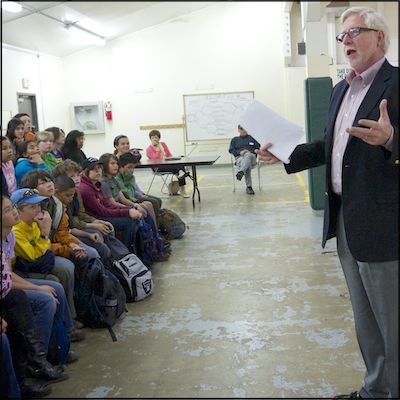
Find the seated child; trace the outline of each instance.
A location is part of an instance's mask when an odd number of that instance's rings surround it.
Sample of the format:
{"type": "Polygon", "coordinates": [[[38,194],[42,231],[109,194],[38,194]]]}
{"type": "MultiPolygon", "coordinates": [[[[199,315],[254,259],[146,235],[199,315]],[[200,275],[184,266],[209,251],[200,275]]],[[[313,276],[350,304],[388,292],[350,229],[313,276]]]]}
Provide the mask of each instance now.
{"type": "Polygon", "coordinates": [[[48,171],[48,169],[40,155],[40,151],[38,145],[36,141],[27,141],[21,143],[17,148],[17,154],[16,156],[17,160],[15,166],[15,172],[17,183],[17,187],[20,187],[21,180],[25,174],[29,172],[34,170],[41,169],[48,171]]]}
{"type": "Polygon", "coordinates": [[[2,183],[4,178],[5,185],[2,184],[2,192],[5,196],[16,191],[17,185],[15,173],[14,162],[13,164],[14,154],[13,149],[10,140],[5,136],[1,136],[2,158],[2,183]]]}
{"type": "MultiPolygon", "coordinates": [[[[64,290],[60,283],[45,279],[33,279],[29,278],[25,279],[11,271],[12,286],[17,289],[21,289],[25,291],[32,306],[33,311],[43,334],[43,350],[47,352],[47,348],[49,343],[51,334],[54,314],[51,314],[51,310],[55,310],[63,322],[67,332],[71,333],[74,339],[78,339],[79,333],[73,331],[73,322],[66,298],[64,290]],[[45,310],[44,314],[50,313],[44,316],[41,312],[43,308],[45,310]],[[50,314],[52,317],[49,321],[50,314]]],[[[14,204],[6,197],[2,195],[2,253],[8,266],[11,266],[15,261],[15,256],[14,249],[16,242],[15,235],[12,228],[20,222],[19,212],[13,205],[18,204],[20,208],[24,205],[39,203],[43,198],[34,193],[31,195],[25,195],[26,189],[15,191],[12,196],[14,204]]]]}
{"type": "Polygon", "coordinates": [[[59,161],[57,159],[52,152],[53,151],[54,141],[53,133],[46,131],[41,131],[36,133],[37,142],[39,147],[41,157],[50,173],[59,161]]]}
{"type": "Polygon", "coordinates": [[[104,192],[109,198],[112,203],[118,205],[124,205],[133,207],[140,212],[142,217],[146,218],[149,212],[156,226],[156,218],[153,207],[151,202],[147,201],[140,202],[133,196],[129,197],[125,194],[126,190],[122,190],[124,186],[124,179],[130,182],[135,179],[133,175],[134,166],[133,162],[137,162],[136,158],[133,154],[129,153],[122,154],[119,159],[114,155],[110,153],[103,154],[100,159],[103,163],[103,167],[104,173],[102,179],[102,187],[104,192]],[[125,164],[124,165],[121,179],[118,179],[122,167],[121,163],[125,164]]]}

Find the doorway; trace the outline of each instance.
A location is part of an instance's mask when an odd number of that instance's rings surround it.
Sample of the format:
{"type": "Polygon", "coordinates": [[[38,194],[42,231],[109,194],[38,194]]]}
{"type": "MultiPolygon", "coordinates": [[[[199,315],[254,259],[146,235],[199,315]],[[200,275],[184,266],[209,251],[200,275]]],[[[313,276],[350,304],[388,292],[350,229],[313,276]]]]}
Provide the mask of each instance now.
{"type": "Polygon", "coordinates": [[[31,118],[32,122],[32,131],[34,132],[38,131],[38,120],[37,116],[36,97],[34,94],[21,93],[17,93],[18,111],[18,113],[24,113],[28,114],[31,118]]]}

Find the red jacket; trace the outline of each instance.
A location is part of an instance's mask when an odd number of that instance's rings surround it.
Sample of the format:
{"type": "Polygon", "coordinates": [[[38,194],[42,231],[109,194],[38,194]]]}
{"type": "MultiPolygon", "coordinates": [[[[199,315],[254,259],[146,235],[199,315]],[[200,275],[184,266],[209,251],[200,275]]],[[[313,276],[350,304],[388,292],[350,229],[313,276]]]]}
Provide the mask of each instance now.
{"type": "Polygon", "coordinates": [[[123,206],[113,205],[105,194],[102,190],[100,182],[92,183],[86,175],[82,175],[80,184],[79,188],[82,199],[87,213],[93,216],[98,217],[106,216],[109,217],[124,217],[129,216],[129,211],[131,207],[127,206],[123,206]]]}

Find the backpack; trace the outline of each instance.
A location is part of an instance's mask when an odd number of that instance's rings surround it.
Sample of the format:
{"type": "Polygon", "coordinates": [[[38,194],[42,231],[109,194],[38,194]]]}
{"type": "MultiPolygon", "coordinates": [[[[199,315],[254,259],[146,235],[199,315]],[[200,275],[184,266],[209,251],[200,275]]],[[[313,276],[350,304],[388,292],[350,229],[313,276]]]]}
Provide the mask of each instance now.
{"type": "Polygon", "coordinates": [[[156,229],[152,218],[148,218],[148,222],[145,222],[143,218],[141,218],[138,220],[138,229],[136,235],[135,241],[134,252],[140,259],[145,265],[150,266],[165,254],[164,245],[162,240],[156,229]]]}
{"type": "Polygon", "coordinates": [[[77,275],[75,293],[75,304],[78,319],[86,325],[94,328],[107,327],[109,331],[113,341],[117,341],[116,337],[112,329],[112,327],[125,310],[126,302],[126,297],[123,289],[118,280],[110,271],[106,270],[102,262],[97,258],[90,258],[81,263],[76,269],[77,275]]]}
{"type": "Polygon", "coordinates": [[[54,317],[51,335],[48,347],[47,359],[50,363],[54,365],[65,364],[67,359],[70,348],[70,339],[67,333],[63,322],[61,317],[56,313],[54,317]]]}
{"type": "Polygon", "coordinates": [[[159,226],[160,230],[165,236],[167,240],[177,239],[181,237],[184,233],[186,229],[186,225],[179,216],[178,214],[171,210],[167,209],[160,209],[159,216],[159,226]]]}
{"type": "Polygon", "coordinates": [[[135,254],[130,253],[118,260],[113,261],[112,265],[108,266],[111,271],[118,279],[125,292],[127,302],[139,301],[149,296],[153,293],[153,287],[152,274],[142,262],[135,254]]]}

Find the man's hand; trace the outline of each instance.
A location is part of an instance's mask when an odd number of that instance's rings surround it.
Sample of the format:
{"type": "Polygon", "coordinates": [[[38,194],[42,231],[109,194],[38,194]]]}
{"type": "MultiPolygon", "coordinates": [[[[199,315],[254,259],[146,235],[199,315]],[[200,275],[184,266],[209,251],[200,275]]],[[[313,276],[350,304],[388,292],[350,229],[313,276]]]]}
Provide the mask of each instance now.
{"type": "Polygon", "coordinates": [[[387,100],[383,99],[380,104],[379,108],[380,112],[380,116],[378,121],[371,120],[367,119],[359,119],[358,124],[365,127],[355,127],[347,128],[346,131],[351,135],[357,137],[361,139],[365,142],[371,145],[384,145],[389,139],[392,133],[393,128],[390,121],[387,110],[387,100]]]}
{"type": "Polygon", "coordinates": [[[39,227],[42,236],[48,236],[50,232],[52,220],[48,211],[41,211],[34,219],[37,223],[39,227]]]}
{"type": "Polygon", "coordinates": [[[248,151],[249,153],[249,150],[245,149],[244,149],[240,151],[240,156],[244,156],[248,151]]]}
{"type": "Polygon", "coordinates": [[[260,149],[256,149],[255,151],[258,155],[258,159],[262,162],[269,164],[274,164],[280,161],[280,160],[267,150],[272,146],[272,143],[268,143],[261,146],[260,149]]]}
{"type": "Polygon", "coordinates": [[[47,285],[38,285],[39,287],[38,291],[46,292],[52,295],[56,300],[57,304],[61,303],[59,302],[56,290],[52,287],[47,285]]]}

